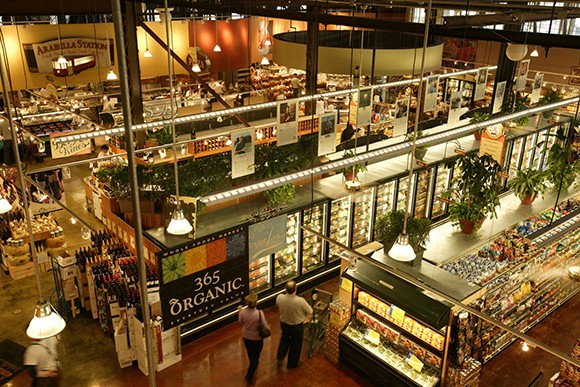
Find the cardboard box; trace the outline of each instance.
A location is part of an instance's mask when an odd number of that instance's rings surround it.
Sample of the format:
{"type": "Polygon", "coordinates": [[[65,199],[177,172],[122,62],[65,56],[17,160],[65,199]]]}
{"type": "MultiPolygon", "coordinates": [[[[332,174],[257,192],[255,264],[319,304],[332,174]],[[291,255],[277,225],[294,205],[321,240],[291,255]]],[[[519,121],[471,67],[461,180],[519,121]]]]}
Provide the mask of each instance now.
{"type": "Polygon", "coordinates": [[[130,351],[130,347],[129,345],[127,331],[127,326],[123,326],[119,329],[118,327],[115,331],[114,336],[115,348],[118,353],[129,351],[130,351]]]}
{"type": "Polygon", "coordinates": [[[125,368],[130,366],[132,365],[133,357],[133,351],[129,349],[130,350],[122,351],[117,351],[118,361],[119,359],[119,364],[121,368],[125,368]]]}

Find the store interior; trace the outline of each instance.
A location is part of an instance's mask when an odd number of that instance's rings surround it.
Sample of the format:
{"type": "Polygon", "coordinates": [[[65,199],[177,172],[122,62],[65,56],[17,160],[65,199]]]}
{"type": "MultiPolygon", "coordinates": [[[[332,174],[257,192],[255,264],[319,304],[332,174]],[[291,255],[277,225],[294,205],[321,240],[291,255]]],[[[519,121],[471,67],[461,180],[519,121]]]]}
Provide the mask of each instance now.
{"type": "Polygon", "coordinates": [[[12,5],[1,15],[2,161],[0,180],[1,264],[0,320],[5,327],[2,339],[16,350],[0,352],[7,387],[31,383],[20,358],[31,337],[31,317],[42,322],[39,305],[50,304],[50,315],[67,324],[58,328],[61,385],[242,385],[247,361],[237,321],[237,305],[254,292],[272,328],[272,337],[266,340],[255,384],[347,386],[580,386],[580,321],[577,317],[580,286],[580,198],[577,184],[580,171],[580,68],[577,55],[579,23],[572,5],[521,5],[506,13],[504,4],[478,4],[402,3],[271,5],[201,2],[122,2],[77,4],[64,0],[60,4],[12,5]],[[316,311],[306,329],[300,372],[275,366],[280,322],[275,300],[290,279],[316,311]]]}

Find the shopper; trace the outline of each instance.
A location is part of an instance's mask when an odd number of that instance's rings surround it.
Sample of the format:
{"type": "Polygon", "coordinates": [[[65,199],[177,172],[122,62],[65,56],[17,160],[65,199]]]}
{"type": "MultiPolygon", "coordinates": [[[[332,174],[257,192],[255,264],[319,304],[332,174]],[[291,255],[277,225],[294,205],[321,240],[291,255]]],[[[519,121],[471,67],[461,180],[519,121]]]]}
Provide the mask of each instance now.
{"type": "Polygon", "coordinates": [[[250,386],[253,382],[254,375],[258,365],[261,352],[263,348],[263,339],[259,333],[259,327],[260,323],[269,328],[263,312],[257,309],[257,302],[258,298],[255,293],[252,293],[246,297],[246,302],[247,308],[243,308],[242,305],[238,306],[238,319],[242,326],[242,335],[249,361],[249,365],[244,379],[250,386]]]}
{"type": "Polygon", "coordinates": [[[304,324],[310,317],[313,311],[311,307],[305,299],[296,295],[297,288],[295,281],[288,281],[286,285],[286,292],[278,296],[276,300],[280,313],[281,328],[282,332],[277,354],[278,366],[282,365],[284,359],[288,354],[287,368],[298,368],[301,364],[300,360],[304,331],[304,324]]]}
{"type": "Polygon", "coordinates": [[[300,85],[300,79],[299,79],[297,74],[295,72],[291,80],[291,84],[293,91],[293,95],[295,98],[299,97],[300,85]]]}
{"type": "Polygon", "coordinates": [[[31,343],[24,353],[24,360],[23,364],[27,367],[29,374],[33,379],[32,386],[38,387],[43,386],[49,387],[58,386],[60,364],[58,360],[57,351],[57,345],[58,341],[56,335],[48,338],[40,340],[31,339],[31,343]]]}
{"type": "Polygon", "coordinates": [[[341,137],[340,142],[342,143],[347,141],[351,139],[355,135],[355,131],[351,123],[347,123],[346,127],[341,133],[341,137]]]}

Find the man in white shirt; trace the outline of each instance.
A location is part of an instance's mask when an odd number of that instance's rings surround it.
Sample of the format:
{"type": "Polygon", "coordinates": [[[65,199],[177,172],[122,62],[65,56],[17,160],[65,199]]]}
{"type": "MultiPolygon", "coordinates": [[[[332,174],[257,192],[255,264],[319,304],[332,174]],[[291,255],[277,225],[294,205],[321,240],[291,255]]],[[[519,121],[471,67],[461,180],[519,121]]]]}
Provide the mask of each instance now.
{"type": "Polygon", "coordinates": [[[23,364],[27,366],[29,374],[34,380],[33,385],[52,386],[58,386],[59,371],[60,365],[57,355],[57,345],[58,341],[56,335],[48,338],[40,340],[31,340],[31,345],[25,350],[23,364]]]}
{"type": "Polygon", "coordinates": [[[295,281],[288,281],[286,285],[286,293],[278,295],[276,302],[280,312],[281,329],[282,333],[277,353],[278,366],[282,365],[284,359],[288,354],[287,368],[298,368],[301,364],[300,358],[304,333],[304,324],[309,318],[313,311],[311,307],[305,299],[296,295],[296,285],[295,281]]]}

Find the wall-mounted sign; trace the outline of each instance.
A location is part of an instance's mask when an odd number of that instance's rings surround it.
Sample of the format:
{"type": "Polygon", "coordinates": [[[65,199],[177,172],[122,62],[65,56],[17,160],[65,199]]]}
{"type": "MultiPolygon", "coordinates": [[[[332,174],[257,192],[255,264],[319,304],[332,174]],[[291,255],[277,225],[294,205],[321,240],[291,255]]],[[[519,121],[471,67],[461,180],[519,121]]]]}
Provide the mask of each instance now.
{"type": "Polygon", "coordinates": [[[263,257],[277,252],[284,249],[286,246],[286,227],[287,215],[282,215],[262,222],[260,222],[249,226],[249,261],[251,262],[263,257]]]}
{"type": "Polygon", "coordinates": [[[64,38],[60,40],[56,40],[46,41],[41,43],[23,44],[23,48],[28,66],[30,72],[47,73],[52,73],[58,76],[64,76],[73,75],[85,70],[96,66],[105,67],[110,67],[114,63],[113,40],[77,37],[79,38],[64,38]],[[67,62],[63,63],[57,62],[60,55],[64,56],[67,62]]]}
{"type": "Polygon", "coordinates": [[[249,292],[248,277],[248,233],[246,227],[238,227],[211,236],[202,238],[181,247],[166,251],[157,254],[161,281],[160,293],[162,311],[165,330],[214,311],[230,304],[239,302],[249,292]]]}

